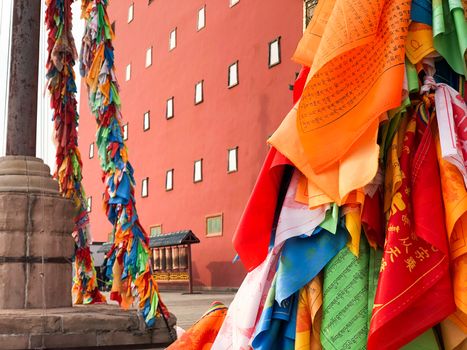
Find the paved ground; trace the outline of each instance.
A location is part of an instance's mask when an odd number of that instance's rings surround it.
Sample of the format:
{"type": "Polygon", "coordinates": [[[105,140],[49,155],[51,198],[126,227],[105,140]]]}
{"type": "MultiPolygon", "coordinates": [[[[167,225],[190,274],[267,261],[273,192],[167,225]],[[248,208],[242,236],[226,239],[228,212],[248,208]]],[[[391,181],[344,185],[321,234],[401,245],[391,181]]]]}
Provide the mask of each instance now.
{"type": "MultiPolygon", "coordinates": [[[[219,301],[229,306],[235,295],[235,292],[221,293],[203,292],[200,294],[184,294],[181,292],[161,292],[161,297],[163,301],[167,306],[170,312],[174,314],[177,318],[177,326],[178,326],[186,330],[202,316],[209,308],[212,302],[219,301]]],[[[104,293],[111,304],[115,302],[110,302],[109,293],[104,293]]]]}
{"type": "Polygon", "coordinates": [[[177,325],[183,329],[187,329],[203,315],[209,308],[212,302],[219,301],[229,306],[234,297],[235,293],[214,293],[204,292],[201,294],[194,294],[190,295],[177,292],[161,292],[161,296],[164,302],[167,306],[170,312],[174,314],[177,318],[177,325]]]}

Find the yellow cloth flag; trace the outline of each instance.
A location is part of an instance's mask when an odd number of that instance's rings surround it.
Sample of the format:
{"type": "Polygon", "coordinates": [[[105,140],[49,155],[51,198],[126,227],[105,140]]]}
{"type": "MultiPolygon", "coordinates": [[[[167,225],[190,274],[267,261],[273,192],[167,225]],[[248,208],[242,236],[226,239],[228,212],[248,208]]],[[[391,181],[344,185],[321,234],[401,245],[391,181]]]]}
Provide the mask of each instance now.
{"type": "Polygon", "coordinates": [[[87,75],[85,79],[86,79],[86,83],[90,88],[90,92],[92,93],[96,92],[98,85],[98,80],[100,71],[105,59],[104,52],[105,47],[102,43],[97,49],[95,54],[95,58],[94,59],[87,75]]]}
{"type": "Polygon", "coordinates": [[[321,327],[323,295],[322,294],[322,279],[320,275],[318,275],[304,287],[300,290],[297,314],[295,346],[295,350],[321,350],[322,348],[320,340],[320,335],[321,327]]]}
{"type": "Polygon", "coordinates": [[[350,251],[357,257],[359,257],[359,252],[361,229],[361,207],[360,206],[351,208],[349,212],[345,215],[345,225],[350,235],[350,239],[347,244],[350,251]]]}
{"type": "Polygon", "coordinates": [[[429,54],[435,52],[433,41],[433,32],[432,27],[426,24],[416,22],[412,22],[409,27],[409,31],[406,42],[406,55],[409,59],[412,64],[416,64],[429,54]]]}

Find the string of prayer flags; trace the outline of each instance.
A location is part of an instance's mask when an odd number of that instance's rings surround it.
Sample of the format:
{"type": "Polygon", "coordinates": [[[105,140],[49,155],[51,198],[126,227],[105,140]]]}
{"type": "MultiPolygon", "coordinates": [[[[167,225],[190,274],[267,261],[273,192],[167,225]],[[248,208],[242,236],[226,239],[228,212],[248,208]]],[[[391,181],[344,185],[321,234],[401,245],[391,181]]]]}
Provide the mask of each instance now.
{"type": "Polygon", "coordinates": [[[56,170],[54,176],[58,180],[60,194],[65,197],[73,200],[75,206],[74,229],[73,234],[75,241],[75,275],[73,281],[74,304],[106,303],[106,299],[98,289],[96,273],[93,260],[89,246],[91,242],[88,209],[85,192],[82,183],[82,163],[78,145],[78,123],[79,117],[77,109],[75,74],[74,67],[77,54],[72,33],[72,16],[71,5],[74,0],[47,0],[47,6],[45,19],[48,31],[48,49],[47,70],[48,88],[51,98],[51,108],[53,109],[54,137],[56,148],[56,170]]]}
{"type": "Polygon", "coordinates": [[[154,326],[156,318],[162,315],[168,317],[168,312],[160,298],[156,281],[152,273],[150,257],[149,239],[140,222],[136,208],[134,195],[135,183],[132,166],[129,161],[127,148],[124,141],[121,123],[122,117],[120,110],[121,101],[119,97],[115,71],[115,60],[112,42],[114,36],[107,12],[108,0],[82,0],[82,16],[87,23],[80,56],[80,69],[88,88],[89,106],[96,118],[97,126],[97,147],[105,185],[104,206],[107,216],[113,227],[114,240],[113,245],[107,256],[107,276],[113,280],[111,295],[111,299],[117,301],[123,307],[128,309],[137,296],[140,310],[148,327],[154,326]]]}

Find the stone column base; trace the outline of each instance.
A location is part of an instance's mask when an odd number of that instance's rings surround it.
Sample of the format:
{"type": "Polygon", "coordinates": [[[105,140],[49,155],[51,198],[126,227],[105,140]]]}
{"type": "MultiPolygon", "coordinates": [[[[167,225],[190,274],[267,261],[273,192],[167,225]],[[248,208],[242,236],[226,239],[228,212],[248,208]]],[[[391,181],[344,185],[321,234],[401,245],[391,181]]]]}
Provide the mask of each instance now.
{"type": "Polygon", "coordinates": [[[61,197],[58,190],[58,183],[52,179],[49,167],[38,158],[21,156],[0,157],[0,309],[41,308],[71,307],[72,269],[71,260],[74,253],[74,244],[71,234],[73,230],[73,218],[75,210],[72,201],[61,197]]]}
{"type": "Polygon", "coordinates": [[[168,322],[169,330],[163,318],[158,318],[154,328],[146,330],[143,318],[138,315],[136,309],[125,311],[114,305],[88,305],[63,308],[42,310],[36,309],[22,310],[0,310],[0,348],[4,350],[31,349],[143,349],[164,349],[175,340],[176,335],[174,328],[177,319],[172,314],[168,322]]]}

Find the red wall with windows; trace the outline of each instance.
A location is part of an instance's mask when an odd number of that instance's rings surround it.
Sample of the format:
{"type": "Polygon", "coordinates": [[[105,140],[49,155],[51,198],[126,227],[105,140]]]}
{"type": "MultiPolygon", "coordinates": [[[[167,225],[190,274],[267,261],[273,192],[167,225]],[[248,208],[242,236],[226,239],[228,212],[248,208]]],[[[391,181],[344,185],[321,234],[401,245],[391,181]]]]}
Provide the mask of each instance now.
{"type": "MultiPolygon", "coordinates": [[[[150,226],[161,224],[164,233],[190,228],[202,241],[193,247],[193,267],[195,287],[238,287],[246,274],[240,262],[232,264],[235,253],[232,247],[231,239],[254,184],[268,148],[266,140],[278,126],[291,107],[292,97],[289,87],[300,67],[289,60],[301,36],[303,25],[303,0],[241,0],[231,8],[228,0],[154,0],[149,5],[147,0],[119,0],[111,2],[110,9],[111,22],[115,21],[116,37],[115,42],[116,66],[121,92],[123,123],[128,123],[128,144],[130,160],[135,168],[137,206],[141,222],[149,233],[150,226]],[[206,216],[223,213],[223,236],[206,237],[206,216]],[[272,67],[268,66],[269,42],[279,37],[281,63],[272,67]],[[238,60],[239,85],[229,89],[227,85],[229,66],[238,60]],[[238,147],[238,171],[228,173],[227,168],[228,149],[238,147]],[[203,159],[202,182],[193,183],[194,161],[203,159]],[[204,80],[203,103],[194,104],[195,83],[204,80]],[[198,10],[206,5],[206,27],[197,31],[198,10]],[[173,191],[165,191],[165,176],[168,169],[174,169],[173,191]],[[166,100],[174,95],[174,118],[166,120],[166,100]],[[169,52],[169,33],[177,27],[177,46],[169,52]],[[152,66],[145,68],[146,50],[153,46],[152,66]],[[148,197],[141,197],[141,181],[148,176],[148,197]],[[150,130],[143,131],[143,118],[146,111],[150,111],[150,130]],[[134,2],[134,19],[128,24],[128,9],[134,2]],[[127,64],[131,64],[131,79],[125,82],[125,72],[127,64]]],[[[91,224],[94,241],[106,241],[111,228],[101,207],[103,187],[96,147],[94,158],[90,159],[88,154],[89,146],[95,139],[96,126],[87,106],[87,93],[82,85],[81,103],[80,144],[83,155],[85,188],[88,196],[92,196],[91,224]]]]}

